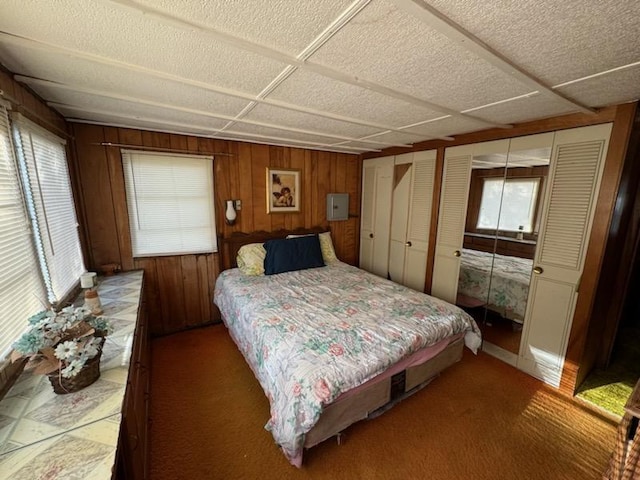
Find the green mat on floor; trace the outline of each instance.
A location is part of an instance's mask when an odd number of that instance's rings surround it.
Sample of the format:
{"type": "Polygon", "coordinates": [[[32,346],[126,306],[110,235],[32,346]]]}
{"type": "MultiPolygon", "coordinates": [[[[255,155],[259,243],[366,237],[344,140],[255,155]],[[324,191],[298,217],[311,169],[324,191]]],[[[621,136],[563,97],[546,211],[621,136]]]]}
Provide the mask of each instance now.
{"type": "Polygon", "coordinates": [[[596,369],[585,380],[578,390],[577,396],[582,399],[594,404],[607,411],[620,416],[624,414],[624,406],[640,376],[640,329],[626,329],[620,333],[620,340],[610,365],[607,369],[596,369]]]}

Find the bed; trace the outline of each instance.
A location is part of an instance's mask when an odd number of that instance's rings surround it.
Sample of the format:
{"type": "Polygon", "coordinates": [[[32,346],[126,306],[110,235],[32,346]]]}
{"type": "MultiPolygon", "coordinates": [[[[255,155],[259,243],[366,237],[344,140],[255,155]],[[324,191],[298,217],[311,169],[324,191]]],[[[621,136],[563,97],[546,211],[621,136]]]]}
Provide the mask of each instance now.
{"type": "MultiPolygon", "coordinates": [[[[478,301],[474,305],[485,305],[505,318],[521,323],[524,318],[528,296],[533,260],[524,258],[496,254],[469,249],[463,249],[458,286],[458,295],[478,301]]],[[[459,303],[472,304],[465,300],[459,303]]]]}
{"type": "Polygon", "coordinates": [[[480,332],[473,319],[459,308],[338,261],[333,261],[325,266],[271,275],[246,275],[236,268],[232,256],[243,243],[261,242],[274,237],[282,237],[285,232],[241,236],[223,242],[226,258],[223,263],[228,269],[221,273],[216,283],[214,301],[219,308],[228,331],[263,388],[270,403],[270,418],[266,426],[291,463],[301,467],[303,451],[339,433],[354,422],[374,415],[425,385],[446,367],[460,360],[464,343],[475,352],[481,344],[480,332]]]}

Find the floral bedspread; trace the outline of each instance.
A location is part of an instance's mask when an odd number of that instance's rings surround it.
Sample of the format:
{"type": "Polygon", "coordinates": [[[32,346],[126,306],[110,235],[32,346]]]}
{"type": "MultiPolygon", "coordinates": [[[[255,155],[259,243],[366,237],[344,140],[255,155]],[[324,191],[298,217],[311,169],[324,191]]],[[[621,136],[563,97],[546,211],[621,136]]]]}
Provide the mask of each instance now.
{"type": "Polygon", "coordinates": [[[269,276],[246,276],[237,269],[225,270],[216,281],[214,299],[233,338],[257,377],[270,402],[271,417],[265,428],[271,432],[291,463],[301,466],[305,435],[317,422],[324,406],[330,403],[342,393],[362,384],[398,361],[420,349],[455,334],[465,332],[465,344],[475,352],[480,344],[480,332],[473,319],[460,309],[450,304],[391,282],[341,262],[323,267],[269,276]]]}
{"type": "Polygon", "coordinates": [[[493,254],[464,248],[461,263],[458,288],[459,293],[481,300],[507,318],[519,320],[524,318],[528,296],[533,260],[496,254],[493,263],[493,275],[491,275],[492,261],[493,254]]]}

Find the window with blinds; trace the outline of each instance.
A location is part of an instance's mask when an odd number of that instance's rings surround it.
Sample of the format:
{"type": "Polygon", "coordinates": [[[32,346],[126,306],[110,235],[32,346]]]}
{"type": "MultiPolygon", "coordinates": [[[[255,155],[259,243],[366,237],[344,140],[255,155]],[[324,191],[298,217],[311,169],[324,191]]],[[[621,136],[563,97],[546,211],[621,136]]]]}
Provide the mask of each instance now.
{"type": "Polygon", "coordinates": [[[214,206],[213,157],[165,154],[155,152],[123,151],[122,156],[133,253],[134,257],[191,254],[217,252],[214,206]]]}
{"type": "Polygon", "coordinates": [[[18,114],[14,120],[14,137],[24,191],[31,220],[42,272],[50,303],[56,303],[66,296],[76,285],[81,274],[85,271],[78,231],[78,225],[67,165],[64,141],[18,114]]]}
{"type": "Polygon", "coordinates": [[[38,262],[32,239],[28,216],[25,210],[23,196],[20,186],[18,170],[13,152],[8,118],[6,108],[0,105],[0,274],[0,359],[10,352],[11,345],[28,327],[27,318],[44,309],[47,297],[39,270],[38,262]]]}

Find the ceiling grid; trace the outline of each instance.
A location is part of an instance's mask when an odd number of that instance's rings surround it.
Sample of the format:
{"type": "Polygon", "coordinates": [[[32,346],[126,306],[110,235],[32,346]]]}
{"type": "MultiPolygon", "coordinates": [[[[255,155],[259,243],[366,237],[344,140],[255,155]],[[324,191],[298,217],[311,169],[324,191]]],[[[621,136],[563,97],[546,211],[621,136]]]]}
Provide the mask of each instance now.
{"type": "Polygon", "coordinates": [[[229,2],[225,0],[86,0],[81,8],[72,0],[4,0],[0,26],[0,62],[69,120],[246,141],[359,154],[431,139],[451,139],[458,134],[573,112],[591,112],[602,106],[638,100],[640,92],[640,3],[629,0],[540,0],[499,0],[492,5],[480,0],[277,0],[270,2],[229,2]]]}

